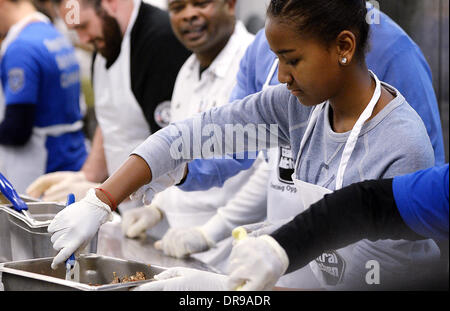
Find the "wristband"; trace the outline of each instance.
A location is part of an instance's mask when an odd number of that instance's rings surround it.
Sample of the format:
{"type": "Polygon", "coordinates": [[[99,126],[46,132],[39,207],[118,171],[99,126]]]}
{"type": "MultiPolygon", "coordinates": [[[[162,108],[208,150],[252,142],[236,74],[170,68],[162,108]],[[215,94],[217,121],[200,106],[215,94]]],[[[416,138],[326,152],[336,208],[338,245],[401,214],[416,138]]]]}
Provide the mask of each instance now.
{"type": "Polygon", "coordinates": [[[113,198],[111,194],[110,196],[110,193],[105,190],[101,188],[95,188],[95,189],[100,191],[104,193],[107,197],[110,202],[113,206],[112,207],[112,211],[115,211],[117,209],[117,205],[115,200],[113,198]]]}

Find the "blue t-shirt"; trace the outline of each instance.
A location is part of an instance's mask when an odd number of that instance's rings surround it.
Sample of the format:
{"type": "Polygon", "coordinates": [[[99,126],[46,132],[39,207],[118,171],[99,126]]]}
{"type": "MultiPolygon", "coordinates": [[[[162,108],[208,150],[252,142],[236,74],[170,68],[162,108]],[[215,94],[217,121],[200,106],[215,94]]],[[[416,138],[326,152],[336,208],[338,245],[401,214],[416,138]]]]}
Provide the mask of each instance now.
{"type": "MultiPolygon", "coordinates": [[[[54,28],[53,24],[41,22],[33,22],[26,26],[9,46],[1,60],[0,67],[1,79],[6,105],[29,104],[36,104],[36,115],[33,127],[45,128],[51,126],[72,124],[82,119],[80,108],[80,69],[76,58],[74,49],[70,42],[54,28]]],[[[80,170],[87,156],[83,131],[79,131],[56,136],[48,136],[46,143],[48,154],[46,173],[61,170],[80,170]]]]}
{"type": "MultiPolygon", "coordinates": [[[[381,12],[379,24],[372,24],[370,29],[370,50],[366,56],[366,61],[369,68],[377,75],[379,79],[397,88],[421,117],[424,122],[435,153],[435,165],[441,165],[445,163],[445,156],[441,123],[438,106],[432,83],[431,71],[420,49],[404,31],[386,15],[381,12]]],[[[275,54],[271,51],[265,35],[265,30],[261,29],[255,39],[249,47],[240,64],[240,69],[237,76],[237,84],[232,93],[230,100],[233,101],[261,91],[276,58],[275,54]]],[[[201,170],[196,167],[201,160],[189,163],[189,174],[186,180],[180,188],[185,191],[205,190],[223,184],[223,180],[231,177],[238,172],[240,167],[250,167],[252,160],[236,161],[208,160],[209,163],[202,163],[201,170]],[[215,174],[216,170],[220,170],[220,176],[215,174]],[[207,172],[213,176],[206,176],[207,172]]],[[[277,70],[273,76],[270,85],[279,85],[277,70]]]]}
{"type": "Polygon", "coordinates": [[[437,240],[448,240],[449,230],[449,164],[443,166],[437,167],[407,175],[394,178],[393,185],[393,191],[396,204],[401,216],[407,225],[415,232],[425,237],[430,237],[437,240]]]}

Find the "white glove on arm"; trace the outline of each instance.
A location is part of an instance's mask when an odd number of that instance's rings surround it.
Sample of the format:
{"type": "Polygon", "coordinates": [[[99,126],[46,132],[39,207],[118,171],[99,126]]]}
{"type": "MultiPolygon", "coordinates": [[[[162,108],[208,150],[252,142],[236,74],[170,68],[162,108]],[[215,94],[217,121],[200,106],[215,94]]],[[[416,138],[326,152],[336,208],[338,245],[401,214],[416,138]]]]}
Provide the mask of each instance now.
{"type": "Polygon", "coordinates": [[[242,290],[253,291],[268,290],[272,290],[278,280],[286,271],[289,264],[289,260],[286,253],[283,248],[279,245],[277,241],[270,236],[266,235],[257,238],[249,237],[239,241],[233,248],[229,260],[229,275],[228,290],[234,290],[243,285],[242,290]]]}
{"type": "Polygon", "coordinates": [[[178,258],[182,258],[188,255],[205,251],[212,247],[216,246],[215,245],[214,241],[212,241],[202,229],[198,227],[191,228],[181,228],[175,229],[171,228],[168,231],[160,241],[155,242],[154,247],[159,250],[162,250],[166,255],[178,258]]]}
{"type": "Polygon", "coordinates": [[[122,217],[122,230],[123,234],[129,238],[137,238],[148,229],[153,227],[160,222],[162,218],[162,212],[153,204],[139,208],[136,208],[125,212],[122,217]]]}
{"type": "Polygon", "coordinates": [[[51,223],[48,228],[48,232],[52,234],[51,241],[55,250],[60,252],[55,256],[51,266],[55,270],[59,264],[62,263],[74,253],[77,253],[84,249],[94,236],[102,224],[112,220],[112,213],[110,207],[99,199],[96,195],[94,189],[90,189],[85,198],[80,201],[70,205],[57,214],[51,223]]]}
{"type": "Polygon", "coordinates": [[[78,200],[84,197],[89,189],[98,187],[99,184],[90,182],[86,178],[85,174],[81,171],[78,172],[57,172],[44,175],[35,180],[26,190],[27,195],[36,198],[40,198],[44,201],[51,202],[65,202],[69,193],[73,193],[78,200]]]}
{"type": "Polygon", "coordinates": [[[226,291],[228,278],[227,276],[204,271],[180,267],[171,268],[155,276],[155,281],[142,285],[133,289],[137,291],[226,291]]]}
{"type": "Polygon", "coordinates": [[[153,199],[156,194],[163,191],[168,188],[181,182],[184,176],[186,168],[186,164],[182,164],[176,169],[160,177],[153,180],[148,184],[142,187],[130,196],[130,200],[139,200],[143,202],[143,204],[147,205],[151,204],[153,199]]]}

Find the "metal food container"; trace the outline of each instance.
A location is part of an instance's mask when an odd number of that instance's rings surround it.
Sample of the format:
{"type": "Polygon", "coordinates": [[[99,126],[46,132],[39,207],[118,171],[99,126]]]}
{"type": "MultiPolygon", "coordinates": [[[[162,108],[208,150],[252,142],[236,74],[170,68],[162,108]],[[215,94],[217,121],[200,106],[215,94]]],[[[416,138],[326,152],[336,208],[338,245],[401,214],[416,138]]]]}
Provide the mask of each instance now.
{"type": "MultiPolygon", "coordinates": [[[[51,234],[47,232],[48,227],[56,214],[66,207],[60,203],[35,202],[30,198],[25,197],[32,219],[29,219],[21,213],[14,210],[11,205],[4,204],[0,206],[0,262],[16,261],[29,259],[51,257],[55,256],[57,252],[53,248],[51,241],[51,234]]],[[[98,235],[96,235],[82,253],[96,253],[98,235]]]]}
{"type": "Polygon", "coordinates": [[[117,259],[110,257],[95,255],[80,255],[74,268],[75,276],[73,281],[65,280],[65,268],[62,264],[57,270],[51,270],[51,263],[53,258],[45,258],[6,263],[0,264],[0,280],[3,284],[5,291],[104,291],[124,291],[129,289],[152,281],[154,276],[166,270],[166,268],[161,267],[128,260],[117,259]],[[146,280],[128,283],[110,284],[114,277],[114,272],[120,278],[136,274],[138,272],[144,272],[146,280]]]}

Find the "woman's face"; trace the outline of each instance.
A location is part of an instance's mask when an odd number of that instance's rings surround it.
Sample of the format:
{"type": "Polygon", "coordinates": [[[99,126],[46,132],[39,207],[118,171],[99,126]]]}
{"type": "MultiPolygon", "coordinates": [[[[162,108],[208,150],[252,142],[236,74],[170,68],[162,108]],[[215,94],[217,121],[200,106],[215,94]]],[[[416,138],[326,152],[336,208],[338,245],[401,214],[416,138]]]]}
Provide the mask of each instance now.
{"type": "Polygon", "coordinates": [[[271,50],[279,57],[279,72],[278,77],[280,82],[286,84],[291,93],[298,98],[301,103],[306,106],[315,106],[335,96],[343,82],[341,69],[339,63],[339,56],[336,49],[331,45],[328,47],[323,43],[317,39],[301,35],[292,23],[278,22],[276,18],[269,18],[266,27],[266,34],[271,50]]]}

